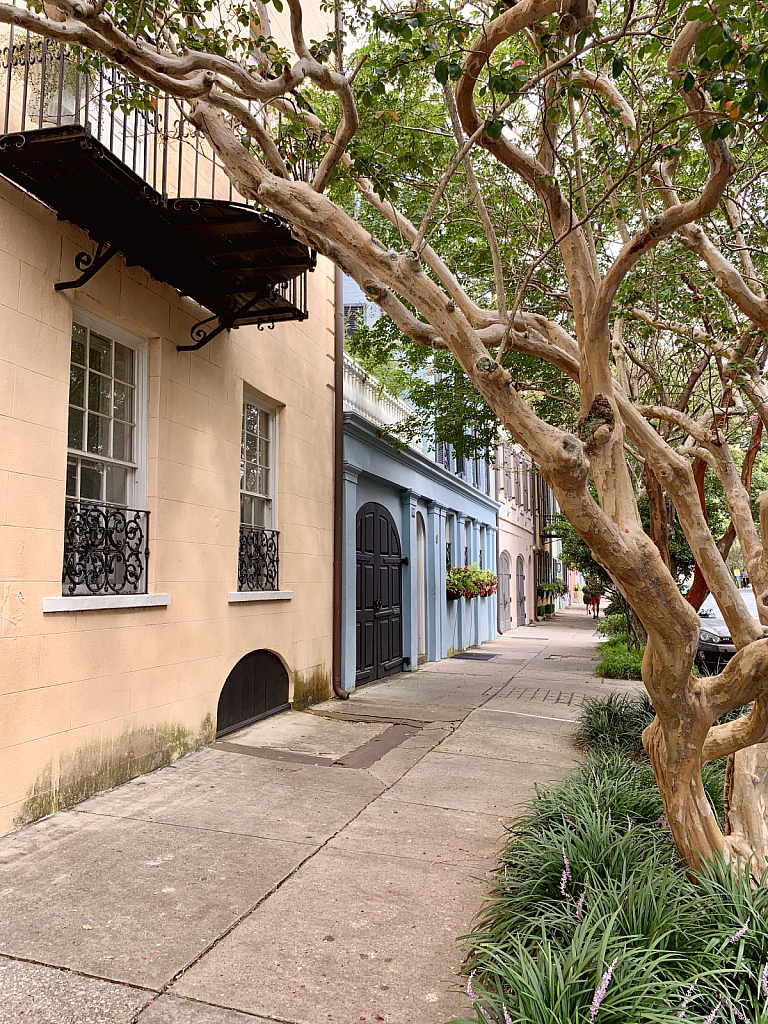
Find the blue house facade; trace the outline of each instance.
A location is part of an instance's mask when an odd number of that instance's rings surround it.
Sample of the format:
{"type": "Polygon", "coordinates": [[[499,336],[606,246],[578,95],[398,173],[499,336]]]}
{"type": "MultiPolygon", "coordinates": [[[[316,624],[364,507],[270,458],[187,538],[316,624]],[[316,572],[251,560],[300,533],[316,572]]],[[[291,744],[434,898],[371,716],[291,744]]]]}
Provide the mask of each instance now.
{"type": "MultiPolygon", "coordinates": [[[[345,357],[344,467],[344,558],[342,679],[346,690],[397,672],[412,670],[427,661],[435,661],[493,638],[497,631],[496,597],[446,599],[447,567],[476,564],[496,572],[497,503],[490,495],[492,484],[486,465],[478,472],[471,462],[458,465],[466,479],[437,462],[435,456],[412,447],[395,449],[386,439],[386,426],[407,413],[407,407],[378,391],[374,378],[367,377],[352,359],[345,357]]],[[[438,451],[442,462],[453,463],[438,451]]]]}

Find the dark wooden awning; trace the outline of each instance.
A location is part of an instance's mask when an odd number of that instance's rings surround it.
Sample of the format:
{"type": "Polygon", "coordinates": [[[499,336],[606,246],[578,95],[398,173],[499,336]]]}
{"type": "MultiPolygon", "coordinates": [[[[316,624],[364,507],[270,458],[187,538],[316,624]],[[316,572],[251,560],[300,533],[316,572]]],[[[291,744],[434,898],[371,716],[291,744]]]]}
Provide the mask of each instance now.
{"type": "Polygon", "coordinates": [[[69,125],[0,136],[0,173],[55,210],[59,218],[80,226],[100,247],[95,259],[81,253],[76,264],[84,275],[76,281],[62,283],[56,287],[73,287],[86,281],[117,251],[123,254],[128,265],[142,265],[156,280],[167,283],[211,311],[219,326],[208,333],[198,333],[198,347],[223,328],[307,318],[304,302],[296,303],[298,289],[285,286],[314,266],[314,253],[292,237],[288,224],[275,214],[237,203],[203,198],[166,199],[81,126],[69,125]]]}

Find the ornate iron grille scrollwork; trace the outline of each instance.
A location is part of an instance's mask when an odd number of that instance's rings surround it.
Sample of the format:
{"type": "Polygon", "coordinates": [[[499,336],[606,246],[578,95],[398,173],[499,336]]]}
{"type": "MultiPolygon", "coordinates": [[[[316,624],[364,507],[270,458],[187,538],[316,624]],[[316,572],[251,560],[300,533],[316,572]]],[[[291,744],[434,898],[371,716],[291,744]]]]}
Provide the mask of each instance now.
{"type": "Polygon", "coordinates": [[[64,556],[62,583],[63,596],[81,595],[142,594],[147,593],[148,537],[148,511],[126,509],[105,504],[71,499],[66,501],[64,556]]]}
{"type": "Polygon", "coordinates": [[[278,566],[279,562],[278,545],[279,531],[244,525],[240,525],[238,573],[238,590],[242,592],[263,591],[278,591],[278,566]]]}

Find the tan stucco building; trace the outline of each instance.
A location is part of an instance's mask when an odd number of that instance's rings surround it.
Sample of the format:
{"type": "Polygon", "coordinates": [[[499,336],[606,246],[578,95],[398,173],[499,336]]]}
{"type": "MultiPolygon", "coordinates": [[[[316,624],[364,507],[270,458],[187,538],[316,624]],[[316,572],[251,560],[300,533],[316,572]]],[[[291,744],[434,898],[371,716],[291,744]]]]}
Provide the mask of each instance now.
{"type": "MultiPolygon", "coordinates": [[[[303,320],[224,330],[198,351],[181,351],[194,325],[211,312],[143,268],[159,265],[158,247],[144,256],[133,242],[134,266],[117,254],[90,281],[57,292],[53,285],[78,277],[75,254],[98,252],[86,232],[7,177],[11,159],[2,142],[80,123],[71,88],[52,113],[48,97],[39,121],[0,125],[0,833],[172,759],[215,736],[218,729],[289,702],[296,707],[330,695],[332,640],[334,271],[322,258],[307,278],[303,320]],[[228,678],[238,690],[220,698],[228,678]]],[[[202,159],[199,139],[189,137],[181,174],[171,149],[157,203],[163,218],[175,207],[167,195],[172,180],[178,197],[203,194],[238,205],[219,166],[214,182],[202,159]]],[[[137,177],[153,184],[137,141],[119,149],[129,125],[113,133],[111,153],[137,177]]],[[[250,252],[246,270],[259,262],[250,252]]]]}

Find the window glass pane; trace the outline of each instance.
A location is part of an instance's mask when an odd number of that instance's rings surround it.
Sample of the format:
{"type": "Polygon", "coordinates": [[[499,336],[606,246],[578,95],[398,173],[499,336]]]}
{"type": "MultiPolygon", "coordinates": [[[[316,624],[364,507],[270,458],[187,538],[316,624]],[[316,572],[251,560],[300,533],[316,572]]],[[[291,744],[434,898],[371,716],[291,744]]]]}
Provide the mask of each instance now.
{"type": "Polygon", "coordinates": [[[259,430],[262,437],[268,438],[270,435],[270,417],[268,413],[260,410],[259,413],[259,430]]]}
{"type": "Polygon", "coordinates": [[[66,484],[66,493],[67,497],[77,497],[77,460],[73,458],[69,457],[67,461],[66,484]]]}
{"type": "Polygon", "coordinates": [[[76,365],[72,364],[70,368],[70,394],[69,399],[70,405],[84,407],[84,381],[85,373],[84,369],[76,365]]]}
{"type": "Polygon", "coordinates": [[[110,466],[106,466],[106,489],[105,500],[110,503],[123,505],[127,505],[127,476],[128,472],[124,467],[110,466]]]}
{"type": "Polygon", "coordinates": [[[89,410],[106,415],[110,414],[111,382],[109,378],[92,372],[89,374],[88,395],[88,406],[89,410]]]}
{"type": "Polygon", "coordinates": [[[253,499],[246,495],[241,494],[241,524],[252,525],[253,521],[253,499]]]}
{"type": "Polygon", "coordinates": [[[72,361],[81,365],[85,365],[85,356],[87,336],[86,329],[78,324],[73,324],[71,357],[72,361]]]}
{"type": "Polygon", "coordinates": [[[129,462],[132,461],[132,443],[133,427],[117,420],[113,422],[113,450],[112,454],[113,458],[129,462]]]}
{"type": "Polygon", "coordinates": [[[90,334],[89,357],[89,365],[91,369],[102,373],[111,375],[112,369],[111,360],[112,344],[110,340],[91,330],[90,334]]]}
{"type": "Polygon", "coordinates": [[[259,461],[259,441],[252,435],[248,433],[245,436],[245,457],[249,462],[256,463],[259,461]]]}
{"type": "Polygon", "coordinates": [[[265,440],[261,440],[259,444],[259,462],[261,466],[266,467],[270,465],[269,456],[269,441],[265,440]]]}
{"type": "Polygon", "coordinates": [[[247,465],[246,470],[246,485],[245,490],[254,493],[261,493],[261,476],[257,468],[251,465],[247,465]]]}
{"type": "Polygon", "coordinates": [[[253,433],[258,433],[258,410],[251,405],[246,403],[245,410],[245,426],[247,430],[253,433]]]}
{"type": "Polygon", "coordinates": [[[100,463],[82,460],[81,465],[81,474],[80,497],[86,499],[101,500],[102,496],[102,485],[103,467],[100,463]]]}
{"type": "Polygon", "coordinates": [[[119,380],[130,384],[134,384],[134,353],[132,349],[115,342],[114,361],[115,361],[114,372],[114,376],[119,380]]]}
{"type": "Polygon", "coordinates": [[[83,425],[84,413],[74,408],[70,407],[69,411],[68,432],[68,448],[83,450],[83,425]]]}
{"type": "Polygon", "coordinates": [[[264,527],[267,525],[268,521],[270,503],[260,499],[254,499],[254,526],[264,527]]]}
{"type": "Polygon", "coordinates": [[[269,494],[269,470],[265,468],[261,470],[261,493],[265,494],[269,494]]]}
{"type": "Polygon", "coordinates": [[[88,416],[87,437],[87,450],[92,453],[107,456],[109,455],[109,419],[89,412],[88,416]]]}
{"type": "Polygon", "coordinates": [[[125,385],[117,382],[114,386],[114,416],[119,419],[134,423],[133,410],[134,388],[125,385]]]}

